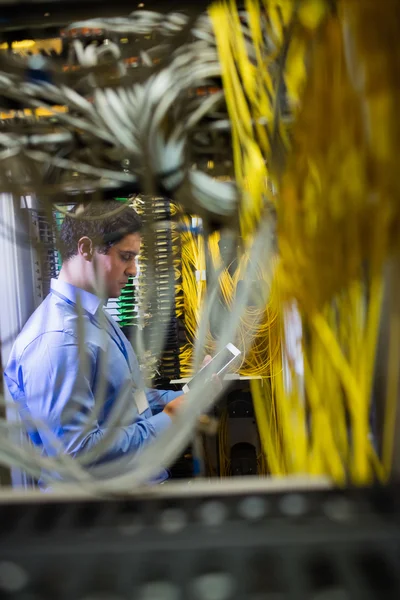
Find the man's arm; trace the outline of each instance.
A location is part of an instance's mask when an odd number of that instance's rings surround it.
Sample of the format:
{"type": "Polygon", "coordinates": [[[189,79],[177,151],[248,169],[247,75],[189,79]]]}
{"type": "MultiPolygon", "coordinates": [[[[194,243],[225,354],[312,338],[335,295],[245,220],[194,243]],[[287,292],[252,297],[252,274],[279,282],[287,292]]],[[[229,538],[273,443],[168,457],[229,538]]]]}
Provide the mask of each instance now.
{"type": "Polygon", "coordinates": [[[183,391],[162,390],[145,388],[146,395],[150,408],[154,411],[158,410],[162,410],[171,402],[183,394],[183,391]]]}
{"type": "MultiPolygon", "coordinates": [[[[147,419],[138,417],[134,423],[123,426],[114,425],[112,431],[106,426],[100,426],[98,420],[93,418],[96,408],[96,399],[93,393],[93,375],[96,371],[96,354],[89,344],[84,345],[84,356],[80,356],[76,339],[62,332],[43,335],[25,351],[23,359],[24,383],[27,406],[32,418],[43,421],[53,434],[62,441],[67,453],[74,455],[84,453],[102,442],[106,445],[106,449],[98,461],[111,459],[130,453],[138,453],[170,425],[171,420],[166,411],[147,419]]],[[[46,452],[50,455],[54,454],[51,441],[45,430],[38,430],[46,452]]],[[[120,422],[123,422],[123,410],[121,409],[120,422]]],[[[131,387],[125,387],[127,393],[131,393],[131,387]]],[[[118,405],[123,402],[122,398],[117,401],[118,405]]]]}

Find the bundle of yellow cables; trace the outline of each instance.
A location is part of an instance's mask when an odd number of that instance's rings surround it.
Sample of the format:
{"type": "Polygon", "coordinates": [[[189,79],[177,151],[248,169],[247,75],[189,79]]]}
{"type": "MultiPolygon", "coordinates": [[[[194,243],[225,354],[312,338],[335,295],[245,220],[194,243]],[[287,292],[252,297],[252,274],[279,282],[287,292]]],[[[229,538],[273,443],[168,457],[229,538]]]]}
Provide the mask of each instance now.
{"type": "MultiPolygon", "coordinates": [[[[280,342],[278,316],[278,301],[276,291],[272,287],[267,295],[269,300],[260,306],[258,297],[252,305],[246,307],[242,315],[234,343],[242,352],[243,360],[239,369],[240,375],[269,377],[272,363],[280,352],[280,342]]],[[[206,293],[206,264],[204,239],[201,234],[187,231],[181,234],[182,260],[182,285],[184,301],[184,313],[185,325],[189,340],[183,347],[180,355],[181,373],[183,377],[192,375],[193,369],[193,342],[197,331],[206,293]]],[[[224,268],[219,247],[220,235],[215,233],[209,238],[208,247],[214,271],[220,273],[218,280],[221,300],[226,308],[230,310],[239,285],[244,280],[248,265],[249,256],[246,252],[239,257],[237,266],[232,274],[228,268],[224,268]]],[[[257,266],[257,279],[254,283],[270,288],[271,282],[270,265],[264,265],[260,262],[257,266]]],[[[206,350],[210,353],[214,352],[218,341],[214,336],[209,325],[206,342],[206,350]]]]}
{"type": "MultiPolygon", "coordinates": [[[[396,165],[400,141],[398,118],[400,61],[397,38],[400,21],[399,7],[339,0],[334,13],[326,0],[247,0],[246,9],[256,60],[249,55],[234,1],[217,2],[210,10],[221,60],[226,99],[231,121],[236,178],[243,191],[241,214],[242,235],[249,241],[270,200],[268,176],[273,177],[279,194],[277,202],[279,260],[274,283],[281,299],[279,309],[283,351],[272,358],[272,384],[251,383],[262,443],[271,473],[297,473],[328,474],[341,484],[349,480],[360,483],[389,477],[393,446],[394,408],[398,388],[400,361],[390,360],[387,380],[387,402],[382,457],[377,454],[370,437],[370,412],[383,291],[383,267],[391,253],[398,253],[398,243],[393,235],[399,216],[397,197],[399,186],[396,165]],[[299,374],[284,341],[290,333],[284,323],[289,310],[296,310],[301,319],[303,333],[301,359],[304,373],[299,374]],[[281,105],[283,87],[287,93],[294,123],[289,136],[281,105]],[[269,49],[263,42],[268,32],[269,49]]],[[[400,329],[395,316],[390,343],[394,357],[399,357],[400,329]]]]}
{"type": "MultiPolygon", "coordinates": [[[[184,321],[187,337],[187,342],[183,344],[180,354],[180,369],[182,377],[190,377],[193,373],[193,343],[195,339],[199,323],[206,292],[206,281],[205,276],[206,268],[203,236],[199,235],[194,235],[191,229],[191,222],[189,218],[186,218],[181,220],[185,230],[181,233],[181,276],[183,295],[184,313],[184,321]]],[[[207,339],[206,350],[210,351],[211,340],[207,339]]]]}

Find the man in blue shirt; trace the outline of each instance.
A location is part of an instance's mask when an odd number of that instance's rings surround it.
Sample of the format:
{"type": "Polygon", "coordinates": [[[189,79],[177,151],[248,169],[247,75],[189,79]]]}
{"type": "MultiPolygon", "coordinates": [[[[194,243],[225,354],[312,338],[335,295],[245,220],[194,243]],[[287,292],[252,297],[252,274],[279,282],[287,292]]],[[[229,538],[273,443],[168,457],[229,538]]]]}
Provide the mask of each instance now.
{"type": "MultiPolygon", "coordinates": [[[[140,251],[141,239],[141,220],[133,209],[116,201],[87,205],[82,213],[74,209],[65,217],[60,233],[62,267],[58,280],[52,280],[50,293],[30,318],[15,342],[5,373],[5,380],[32,441],[41,451],[43,456],[54,456],[56,452],[54,439],[61,442],[65,452],[72,456],[92,456],[91,464],[108,463],[133,453],[137,454],[165,430],[184,399],[182,392],[151,390],[144,388],[138,362],[131,345],[119,327],[105,309],[105,302],[110,297],[118,297],[131,276],[136,276],[136,259],[140,251]]],[[[165,471],[160,474],[159,481],[165,480],[169,475],[165,471]]]]}

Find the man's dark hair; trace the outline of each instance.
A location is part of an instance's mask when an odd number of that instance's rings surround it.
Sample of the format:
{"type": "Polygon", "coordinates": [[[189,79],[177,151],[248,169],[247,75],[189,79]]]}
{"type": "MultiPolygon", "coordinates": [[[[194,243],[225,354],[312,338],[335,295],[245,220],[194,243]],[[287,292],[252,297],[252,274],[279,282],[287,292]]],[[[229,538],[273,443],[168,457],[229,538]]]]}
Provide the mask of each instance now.
{"type": "Polygon", "coordinates": [[[140,232],[142,227],[141,219],[135,210],[130,206],[115,200],[100,202],[94,202],[84,205],[76,205],[67,213],[75,216],[65,216],[60,229],[60,250],[62,261],[65,262],[77,254],[79,239],[86,236],[92,240],[98,252],[106,254],[111,246],[122,240],[127,235],[140,232]]]}

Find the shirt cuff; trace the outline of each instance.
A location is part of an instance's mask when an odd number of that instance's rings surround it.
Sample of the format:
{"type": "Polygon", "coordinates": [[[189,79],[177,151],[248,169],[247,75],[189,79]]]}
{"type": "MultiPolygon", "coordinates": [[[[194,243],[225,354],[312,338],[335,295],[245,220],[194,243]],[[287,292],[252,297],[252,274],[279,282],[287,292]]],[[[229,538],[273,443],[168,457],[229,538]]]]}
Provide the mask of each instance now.
{"type": "Polygon", "coordinates": [[[159,414],[152,416],[149,420],[154,428],[156,435],[158,435],[162,433],[167,429],[168,429],[172,422],[170,417],[164,412],[159,413],[159,414]]]}

